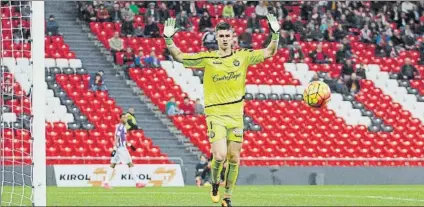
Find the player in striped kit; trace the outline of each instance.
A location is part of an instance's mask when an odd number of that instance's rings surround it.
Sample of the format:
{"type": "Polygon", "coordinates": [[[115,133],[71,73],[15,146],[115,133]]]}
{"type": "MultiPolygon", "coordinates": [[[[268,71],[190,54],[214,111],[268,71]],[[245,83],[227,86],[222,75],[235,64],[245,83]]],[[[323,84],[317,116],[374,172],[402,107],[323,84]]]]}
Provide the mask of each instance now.
{"type": "MultiPolygon", "coordinates": [[[[125,163],[128,165],[130,173],[136,183],[136,188],[140,188],[145,186],[145,184],[141,183],[139,179],[133,169],[133,165],[131,157],[127,148],[126,135],[127,131],[125,126],[126,124],[127,118],[125,114],[121,114],[120,117],[120,123],[116,125],[115,131],[114,150],[113,156],[111,160],[111,163],[110,167],[107,172],[106,179],[104,183],[104,187],[109,189],[110,187],[111,189],[110,183],[116,164],[121,163],[119,162],[125,163]]],[[[135,149],[132,145],[128,145],[129,146],[133,148],[134,151],[135,149]]]]}

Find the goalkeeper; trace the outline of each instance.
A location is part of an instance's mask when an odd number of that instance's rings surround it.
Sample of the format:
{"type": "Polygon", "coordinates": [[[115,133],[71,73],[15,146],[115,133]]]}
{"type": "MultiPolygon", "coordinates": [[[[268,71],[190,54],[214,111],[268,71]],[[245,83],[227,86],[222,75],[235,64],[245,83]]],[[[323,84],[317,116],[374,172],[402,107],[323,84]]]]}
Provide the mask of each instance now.
{"type": "Polygon", "coordinates": [[[211,146],[213,157],[211,165],[211,180],[212,182],[210,195],[213,202],[217,204],[220,200],[220,196],[218,192],[220,177],[224,161],[228,160],[228,166],[225,173],[225,190],[223,198],[221,202],[222,206],[231,206],[231,197],[237,180],[240,161],[240,153],[242,148],[243,134],[243,112],[245,88],[245,80],[248,66],[263,62],[264,59],[272,57],[276,53],[278,44],[280,24],[274,15],[267,16],[272,34],[272,40],[267,48],[258,50],[241,49],[235,50],[232,48],[233,38],[233,32],[231,27],[228,23],[222,22],[217,25],[215,29],[217,37],[218,46],[218,50],[188,54],[181,52],[179,48],[174,44],[172,38],[176,31],[174,18],[169,18],[165,23],[164,33],[165,41],[170,53],[176,61],[183,63],[184,67],[195,68],[204,68],[204,83],[205,111],[208,130],[208,135],[211,146]]]}

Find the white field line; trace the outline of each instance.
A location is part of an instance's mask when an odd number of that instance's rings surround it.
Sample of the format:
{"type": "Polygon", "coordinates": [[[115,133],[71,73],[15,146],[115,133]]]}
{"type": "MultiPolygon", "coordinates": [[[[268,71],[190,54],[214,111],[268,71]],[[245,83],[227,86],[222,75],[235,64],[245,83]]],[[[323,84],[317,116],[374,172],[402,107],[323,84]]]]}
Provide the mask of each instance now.
{"type": "MultiPolygon", "coordinates": [[[[300,194],[270,193],[266,193],[266,195],[270,196],[293,197],[309,197],[332,198],[352,198],[363,199],[388,200],[406,201],[413,202],[424,202],[424,199],[404,198],[400,197],[380,196],[365,196],[343,195],[326,195],[304,194],[300,194]]],[[[204,195],[208,193],[204,192],[146,192],[142,191],[138,192],[116,192],[112,190],[113,191],[107,192],[93,192],[87,191],[77,192],[73,192],[71,193],[80,194],[101,194],[110,195],[111,193],[116,194],[126,194],[130,195],[139,194],[158,194],[191,195],[204,195]]],[[[57,193],[66,193],[68,194],[70,192],[54,192],[57,193]]],[[[264,195],[256,195],[261,197],[264,195]]],[[[254,193],[254,191],[251,192],[254,193]]]]}

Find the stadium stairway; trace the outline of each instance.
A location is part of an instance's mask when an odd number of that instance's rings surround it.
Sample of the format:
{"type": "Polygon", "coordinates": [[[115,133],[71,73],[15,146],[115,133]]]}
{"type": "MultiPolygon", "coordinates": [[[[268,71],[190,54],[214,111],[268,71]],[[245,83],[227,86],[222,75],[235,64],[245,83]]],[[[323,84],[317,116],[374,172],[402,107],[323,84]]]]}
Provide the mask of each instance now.
{"type": "Polygon", "coordinates": [[[117,104],[125,111],[130,107],[134,107],[138,125],[142,128],[147,136],[151,137],[154,144],[160,147],[162,152],[166,153],[170,157],[181,157],[187,169],[191,170],[198,161],[194,153],[186,151],[187,147],[180,142],[176,135],[170,132],[168,128],[149,108],[148,104],[144,103],[133,91],[126,83],[130,83],[122,79],[117,75],[112,63],[108,61],[108,59],[96,46],[94,42],[89,39],[89,35],[82,30],[81,26],[77,21],[74,2],[46,2],[46,18],[50,15],[54,15],[58,24],[60,25],[59,31],[63,34],[65,41],[75,53],[78,58],[82,60],[83,66],[89,73],[94,73],[100,70],[105,71],[104,77],[106,86],[111,97],[115,99],[117,104]]]}

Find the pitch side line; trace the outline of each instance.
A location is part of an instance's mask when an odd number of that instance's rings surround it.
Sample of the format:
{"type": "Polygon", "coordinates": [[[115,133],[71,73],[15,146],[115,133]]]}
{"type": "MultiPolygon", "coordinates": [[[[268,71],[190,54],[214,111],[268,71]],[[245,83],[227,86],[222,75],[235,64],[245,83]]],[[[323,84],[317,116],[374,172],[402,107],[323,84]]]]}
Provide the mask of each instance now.
{"type": "MultiPolygon", "coordinates": [[[[342,195],[317,195],[295,194],[288,194],[280,193],[282,194],[270,193],[266,193],[266,195],[276,196],[289,197],[317,197],[338,198],[358,198],[362,199],[364,198],[382,200],[396,200],[400,201],[419,202],[424,202],[424,199],[404,198],[399,197],[375,196],[364,196],[342,195]]],[[[72,193],[81,194],[106,194],[108,195],[112,193],[115,194],[170,194],[197,195],[203,195],[206,193],[204,192],[146,192],[142,191],[138,192],[116,192],[112,190],[113,191],[107,192],[91,192],[87,191],[81,192],[74,192],[72,193]]],[[[55,192],[58,193],[70,193],[68,192],[55,192]]],[[[256,195],[261,197],[263,196],[261,195],[256,195]]],[[[249,195],[252,196],[256,196],[254,195],[249,195]]]]}

